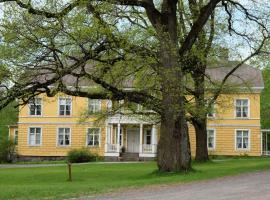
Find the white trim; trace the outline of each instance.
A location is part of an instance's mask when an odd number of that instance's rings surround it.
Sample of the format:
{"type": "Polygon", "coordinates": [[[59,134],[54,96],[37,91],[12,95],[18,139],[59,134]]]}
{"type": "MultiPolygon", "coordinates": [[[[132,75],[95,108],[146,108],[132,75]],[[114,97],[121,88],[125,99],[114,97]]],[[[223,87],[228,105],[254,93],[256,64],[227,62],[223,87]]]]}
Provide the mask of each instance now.
{"type": "Polygon", "coordinates": [[[119,152],[114,153],[106,152],[104,154],[105,157],[119,157],[119,152]]]}
{"type": "MultiPolygon", "coordinates": [[[[63,126],[59,127],[61,126],[57,127],[56,126],[57,130],[56,145],[56,147],[64,148],[67,147],[71,147],[72,141],[72,131],[71,127],[65,126],[63,126]],[[59,129],[61,128],[65,128],[63,129],[69,128],[70,130],[70,138],[69,145],[59,145],[58,141],[59,139],[59,129]]],[[[65,138],[64,139],[65,141],[65,138]]]]}
{"type": "Polygon", "coordinates": [[[86,147],[91,148],[100,148],[101,146],[101,127],[87,127],[86,130],[86,147]],[[92,145],[88,145],[88,129],[99,129],[99,145],[98,146],[92,145]]]}
{"type": "Polygon", "coordinates": [[[157,154],[155,153],[146,153],[148,154],[143,153],[139,153],[139,157],[156,157],[157,154]]]}
{"type": "Polygon", "coordinates": [[[52,125],[50,124],[59,125],[67,125],[82,124],[87,124],[91,125],[95,123],[93,122],[18,122],[18,124],[45,124],[52,125]]]}
{"type": "Polygon", "coordinates": [[[72,116],[73,105],[72,107],[73,101],[73,100],[72,96],[58,96],[58,119],[59,117],[68,118],[72,116]],[[70,115],[65,115],[67,114],[63,115],[60,115],[60,100],[61,98],[66,99],[70,99],[71,100],[70,109],[70,115]]]}
{"type": "Polygon", "coordinates": [[[208,150],[211,150],[212,151],[216,149],[216,129],[214,128],[207,128],[207,146],[208,150]],[[213,148],[209,148],[208,145],[208,131],[213,131],[214,137],[214,141],[213,148]]]}
{"type": "Polygon", "coordinates": [[[38,147],[42,146],[42,141],[43,133],[42,135],[43,132],[42,127],[35,126],[32,126],[28,127],[27,141],[28,147],[38,147]],[[30,130],[31,128],[36,128],[34,129],[39,128],[40,128],[40,144],[39,145],[35,144],[36,145],[30,145],[30,139],[29,141],[30,137],[29,139],[30,134],[30,130]]]}
{"type": "Polygon", "coordinates": [[[249,129],[235,129],[235,151],[246,151],[244,152],[250,151],[251,147],[251,138],[250,140],[251,136],[251,130],[249,129]],[[237,131],[248,131],[248,148],[244,149],[245,148],[238,148],[237,145],[237,131]]]}
{"type": "Polygon", "coordinates": [[[208,124],[208,126],[217,127],[261,127],[261,125],[259,124],[208,124]]]}
{"type": "Polygon", "coordinates": [[[234,98],[234,115],[235,119],[239,119],[237,120],[242,119],[249,119],[250,117],[250,111],[251,113],[250,108],[250,99],[248,98],[234,98]],[[236,102],[238,100],[247,100],[248,102],[248,110],[247,117],[237,117],[236,102]]]}

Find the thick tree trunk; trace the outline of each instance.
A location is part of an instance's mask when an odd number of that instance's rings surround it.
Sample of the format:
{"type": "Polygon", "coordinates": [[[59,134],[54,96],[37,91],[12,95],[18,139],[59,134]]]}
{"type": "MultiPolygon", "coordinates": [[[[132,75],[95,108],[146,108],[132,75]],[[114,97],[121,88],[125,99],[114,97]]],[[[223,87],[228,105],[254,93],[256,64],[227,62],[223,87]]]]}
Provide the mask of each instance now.
{"type": "Polygon", "coordinates": [[[193,120],[193,125],[195,129],[196,135],[196,153],[195,160],[199,162],[205,162],[209,160],[208,154],[207,139],[207,119],[205,118],[198,118],[193,120]]]}
{"type": "Polygon", "coordinates": [[[186,122],[181,115],[179,118],[175,120],[167,117],[162,119],[161,123],[160,138],[158,146],[158,151],[157,162],[159,170],[165,172],[169,172],[188,171],[191,167],[191,162],[190,147],[189,142],[188,127],[186,122]]]}

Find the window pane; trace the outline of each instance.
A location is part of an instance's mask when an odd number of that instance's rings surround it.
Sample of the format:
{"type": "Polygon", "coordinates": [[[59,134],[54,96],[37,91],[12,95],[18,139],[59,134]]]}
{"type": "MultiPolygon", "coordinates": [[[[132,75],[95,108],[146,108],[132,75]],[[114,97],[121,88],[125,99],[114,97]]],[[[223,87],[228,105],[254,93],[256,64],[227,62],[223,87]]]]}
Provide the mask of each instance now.
{"type": "Polygon", "coordinates": [[[246,148],[244,149],[248,148],[248,138],[244,138],[243,141],[243,148],[246,148]]]}
{"type": "Polygon", "coordinates": [[[237,138],[237,148],[242,148],[242,138],[237,138]]]}
{"type": "Polygon", "coordinates": [[[41,143],[41,136],[39,132],[37,135],[36,133],[36,140],[35,141],[36,145],[40,145],[41,143]]]}
{"type": "Polygon", "coordinates": [[[242,105],[244,106],[248,106],[248,100],[242,100],[242,105]]]}

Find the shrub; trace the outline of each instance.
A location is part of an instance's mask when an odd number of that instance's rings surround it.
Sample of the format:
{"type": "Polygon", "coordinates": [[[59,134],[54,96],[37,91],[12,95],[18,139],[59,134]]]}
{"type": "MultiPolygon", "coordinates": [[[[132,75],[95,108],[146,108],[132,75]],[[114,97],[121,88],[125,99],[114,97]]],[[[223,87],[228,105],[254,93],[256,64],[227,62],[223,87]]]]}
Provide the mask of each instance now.
{"type": "Polygon", "coordinates": [[[85,148],[81,149],[74,149],[69,151],[67,155],[67,160],[72,163],[82,163],[87,162],[96,161],[98,157],[96,154],[92,154],[88,149],[84,149],[85,148]]]}
{"type": "Polygon", "coordinates": [[[15,160],[16,156],[16,150],[15,145],[13,141],[6,137],[1,137],[0,140],[0,163],[4,163],[8,162],[9,163],[15,160]]]}

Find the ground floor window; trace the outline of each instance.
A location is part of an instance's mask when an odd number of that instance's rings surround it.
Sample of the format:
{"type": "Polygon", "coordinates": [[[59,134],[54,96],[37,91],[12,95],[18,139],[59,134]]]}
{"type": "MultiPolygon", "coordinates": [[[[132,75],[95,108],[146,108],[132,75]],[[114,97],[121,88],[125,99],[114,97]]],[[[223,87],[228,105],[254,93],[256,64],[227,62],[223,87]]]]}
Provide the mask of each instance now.
{"type": "Polygon", "coordinates": [[[69,146],[71,142],[71,129],[69,128],[58,128],[58,146],[69,146]]]}
{"type": "Polygon", "coordinates": [[[88,128],[87,137],[87,145],[90,146],[99,146],[100,144],[100,128],[88,128]]]}
{"type": "Polygon", "coordinates": [[[30,127],[29,130],[28,144],[31,146],[40,146],[41,144],[41,135],[42,129],[39,127],[30,127]]]}
{"type": "Polygon", "coordinates": [[[207,132],[207,143],[208,149],[214,149],[215,147],[215,130],[213,129],[208,129],[207,132]]]}
{"type": "Polygon", "coordinates": [[[14,144],[17,145],[18,145],[18,130],[16,130],[18,129],[14,130],[14,144]]]}
{"type": "Polygon", "coordinates": [[[249,149],[249,130],[236,130],[236,149],[245,150],[249,149]]]}

